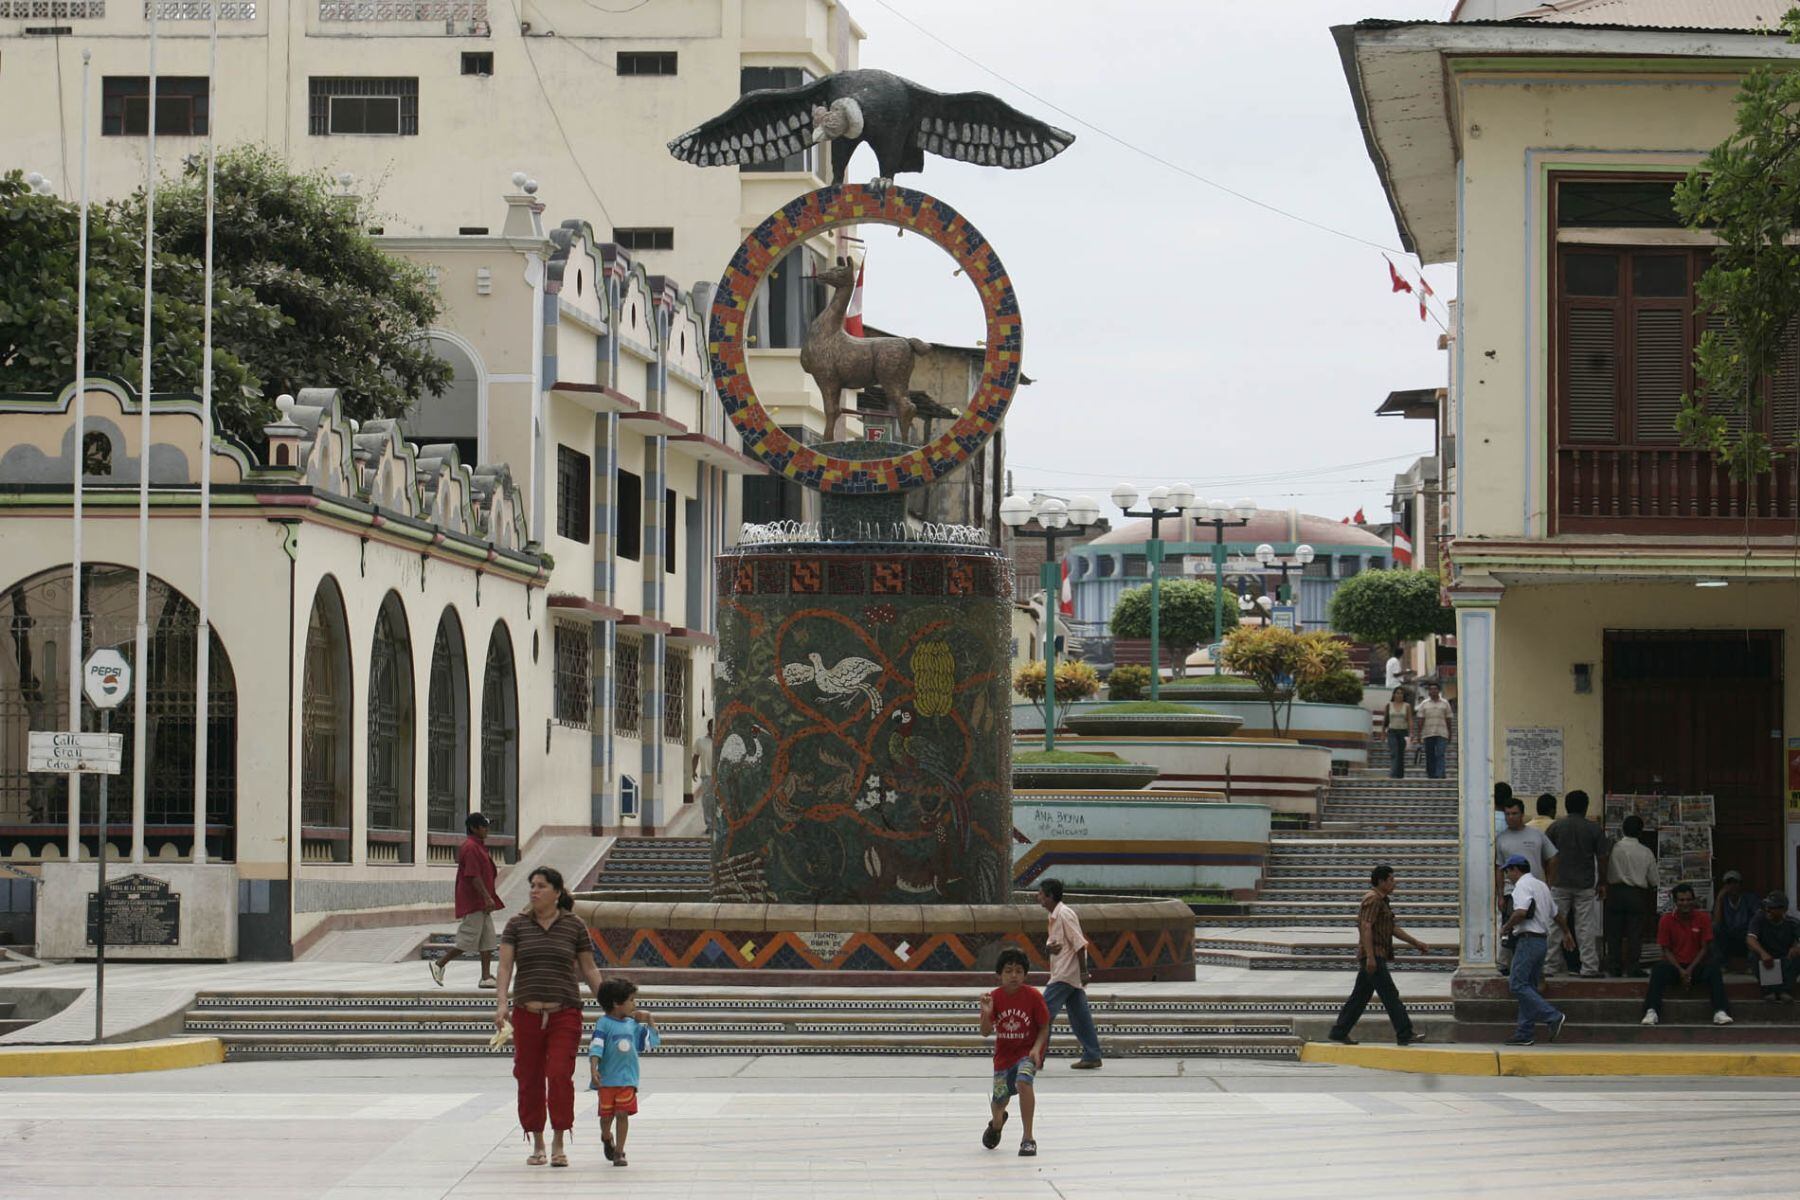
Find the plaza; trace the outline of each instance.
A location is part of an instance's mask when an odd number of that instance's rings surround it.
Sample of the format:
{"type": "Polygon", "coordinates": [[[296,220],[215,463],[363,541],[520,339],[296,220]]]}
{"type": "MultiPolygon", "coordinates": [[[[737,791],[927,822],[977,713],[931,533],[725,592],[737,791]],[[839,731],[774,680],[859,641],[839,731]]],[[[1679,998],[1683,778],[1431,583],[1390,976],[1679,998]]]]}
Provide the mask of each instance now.
{"type": "Polygon", "coordinates": [[[570,1170],[525,1166],[505,1060],[242,1063],[146,1075],[0,1081],[0,1178],[16,1200],[107,1194],[130,1200],[167,1197],[404,1198],[591,1196],[911,1200],[915,1198],[1302,1197],[1364,1193],[1416,1197],[1619,1194],[1768,1197],[1792,1194],[1785,1139],[1743,1138],[1747,1124],[1790,1125],[1800,1114],[1800,1096],[1786,1080],[1455,1079],[1389,1075],[1350,1068],[1168,1060],[1119,1060],[1088,1076],[1051,1068],[1041,1086],[1037,1160],[1018,1159],[1010,1136],[991,1154],[978,1144],[987,1082],[980,1060],[920,1056],[671,1058],[646,1059],[641,1116],[634,1123],[631,1167],[615,1171],[602,1159],[591,1093],[579,1090],[570,1170]]]}
{"type": "Polygon", "coordinates": [[[1107,11],[1108,55],[1079,6],[1011,0],[648,0],[608,3],[0,0],[0,230],[0,390],[0,1200],[46,1197],[912,1197],[1789,1196],[1800,1077],[1800,730],[1800,294],[1789,294],[1800,166],[1738,167],[1767,88],[1800,114],[1800,13],[1783,0],[1388,0],[1391,13],[1249,5],[1171,21],[1149,4],[1107,11]],[[1734,291],[1781,252],[1780,314],[1734,291]]]}

